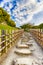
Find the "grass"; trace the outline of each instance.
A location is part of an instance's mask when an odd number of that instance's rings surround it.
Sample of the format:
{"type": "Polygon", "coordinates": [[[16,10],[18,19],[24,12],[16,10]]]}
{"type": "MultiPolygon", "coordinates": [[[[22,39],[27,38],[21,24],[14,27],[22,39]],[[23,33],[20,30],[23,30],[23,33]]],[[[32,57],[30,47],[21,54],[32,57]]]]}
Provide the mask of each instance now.
{"type": "Polygon", "coordinates": [[[15,30],[19,30],[17,28],[6,25],[2,24],[0,24],[0,29],[3,30],[10,30],[8,29],[15,30]]]}

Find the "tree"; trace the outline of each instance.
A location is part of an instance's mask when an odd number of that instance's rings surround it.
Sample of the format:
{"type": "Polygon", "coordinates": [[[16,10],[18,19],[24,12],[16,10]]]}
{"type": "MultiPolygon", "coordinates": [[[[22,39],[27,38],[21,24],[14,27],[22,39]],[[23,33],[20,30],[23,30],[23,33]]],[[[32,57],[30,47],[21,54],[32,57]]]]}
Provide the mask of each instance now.
{"type": "Polygon", "coordinates": [[[38,29],[40,27],[36,25],[37,26],[32,26],[32,29],[38,29]]]}
{"type": "Polygon", "coordinates": [[[31,27],[32,29],[32,25],[30,24],[25,24],[21,26],[20,27],[26,31],[28,31],[31,27]]]}
{"type": "Polygon", "coordinates": [[[43,24],[42,22],[39,26],[40,29],[43,29],[43,24]]]}
{"type": "Polygon", "coordinates": [[[17,26],[16,25],[14,21],[10,19],[10,15],[2,8],[0,6],[0,23],[5,22],[9,25],[13,27],[17,26]]]}
{"type": "Polygon", "coordinates": [[[16,27],[16,25],[14,21],[13,20],[9,20],[8,22],[7,20],[7,24],[13,27],[16,27]]]}

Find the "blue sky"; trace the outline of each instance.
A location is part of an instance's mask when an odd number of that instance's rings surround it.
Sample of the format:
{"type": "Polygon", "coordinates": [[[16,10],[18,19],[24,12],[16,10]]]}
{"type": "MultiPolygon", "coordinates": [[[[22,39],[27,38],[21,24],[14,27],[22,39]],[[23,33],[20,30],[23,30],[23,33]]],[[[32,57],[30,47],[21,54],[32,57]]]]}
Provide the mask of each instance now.
{"type": "Polygon", "coordinates": [[[40,25],[38,24],[43,23],[43,0],[0,0],[0,7],[3,7],[10,15],[12,19],[16,22],[16,26],[20,26],[27,23],[34,23],[36,25],[40,25]]]}

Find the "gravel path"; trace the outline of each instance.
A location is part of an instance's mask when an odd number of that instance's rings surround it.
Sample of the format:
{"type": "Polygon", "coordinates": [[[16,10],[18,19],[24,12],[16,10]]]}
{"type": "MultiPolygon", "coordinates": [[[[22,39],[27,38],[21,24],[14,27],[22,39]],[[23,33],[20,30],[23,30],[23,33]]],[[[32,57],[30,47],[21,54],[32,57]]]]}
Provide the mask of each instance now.
{"type": "Polygon", "coordinates": [[[18,55],[15,53],[14,52],[16,49],[16,47],[13,47],[10,51],[7,58],[5,59],[1,65],[14,65],[12,64],[13,60],[17,61],[15,60],[18,59],[22,60],[22,58],[24,63],[26,61],[24,59],[30,60],[30,62],[27,61],[27,65],[29,65],[29,63],[33,63],[31,64],[34,65],[43,65],[43,50],[41,48],[32,37],[30,34],[31,33],[25,33],[20,40],[19,40],[17,44],[21,44],[22,43],[22,38],[26,38],[24,37],[28,38],[30,35],[30,40],[29,41],[25,43],[26,42],[23,42],[24,44],[28,43],[32,43],[34,45],[29,48],[32,52],[32,55],[28,56],[22,56],[18,55]],[[32,59],[32,62],[31,61],[32,59]]]}

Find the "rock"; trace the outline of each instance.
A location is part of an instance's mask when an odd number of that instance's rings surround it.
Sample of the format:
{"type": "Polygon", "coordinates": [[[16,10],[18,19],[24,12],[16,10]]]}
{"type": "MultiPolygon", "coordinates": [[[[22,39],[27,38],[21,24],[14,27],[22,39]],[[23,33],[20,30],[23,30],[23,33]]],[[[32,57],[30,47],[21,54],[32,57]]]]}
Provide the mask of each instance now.
{"type": "Polygon", "coordinates": [[[13,61],[12,60],[11,65],[15,65],[15,61],[13,61]]]}

